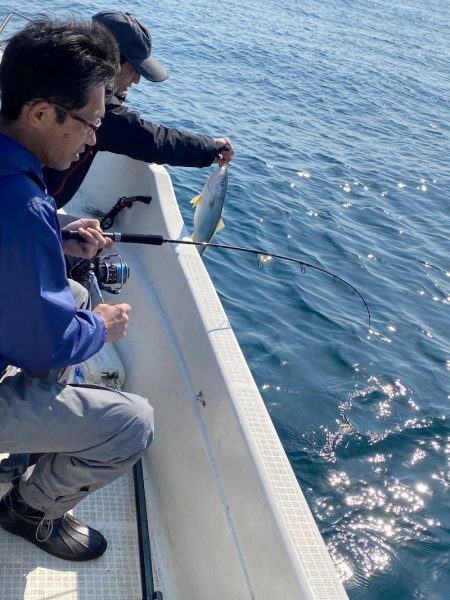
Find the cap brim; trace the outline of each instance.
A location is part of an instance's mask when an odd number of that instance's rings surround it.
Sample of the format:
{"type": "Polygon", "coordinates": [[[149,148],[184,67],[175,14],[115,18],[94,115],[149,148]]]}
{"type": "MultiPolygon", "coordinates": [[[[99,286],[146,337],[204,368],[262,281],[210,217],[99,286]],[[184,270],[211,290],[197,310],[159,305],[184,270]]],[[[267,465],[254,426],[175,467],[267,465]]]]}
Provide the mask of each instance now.
{"type": "Polygon", "coordinates": [[[167,71],[162,67],[150,56],[142,61],[134,59],[127,59],[134,68],[145,78],[150,81],[155,82],[161,82],[168,79],[169,75],[167,71]]]}

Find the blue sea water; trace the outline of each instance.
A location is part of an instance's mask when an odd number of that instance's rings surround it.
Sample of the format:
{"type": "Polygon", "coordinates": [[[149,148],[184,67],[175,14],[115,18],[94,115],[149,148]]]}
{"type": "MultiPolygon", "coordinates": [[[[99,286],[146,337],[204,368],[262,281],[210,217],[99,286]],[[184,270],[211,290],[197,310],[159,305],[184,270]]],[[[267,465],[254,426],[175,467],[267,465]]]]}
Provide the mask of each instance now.
{"type": "MultiPolygon", "coordinates": [[[[224,217],[226,225],[215,241],[254,247],[302,259],[345,278],[363,294],[370,308],[371,328],[362,301],[349,287],[325,274],[273,260],[260,269],[252,256],[210,249],[203,257],[341,578],[352,600],[446,599],[450,597],[450,421],[450,383],[449,134],[450,3],[446,0],[278,0],[214,3],[205,0],[144,2],[140,0],[102,4],[79,0],[69,6],[61,0],[47,0],[25,8],[1,2],[2,15],[15,8],[29,15],[40,11],[88,16],[102,9],[126,10],[138,16],[153,32],[155,57],[170,71],[170,80],[160,84],[143,83],[129,94],[129,103],[155,122],[217,136],[229,135],[235,147],[224,217]]],[[[188,228],[194,219],[188,201],[200,190],[211,170],[170,168],[179,203],[188,228]]]]}

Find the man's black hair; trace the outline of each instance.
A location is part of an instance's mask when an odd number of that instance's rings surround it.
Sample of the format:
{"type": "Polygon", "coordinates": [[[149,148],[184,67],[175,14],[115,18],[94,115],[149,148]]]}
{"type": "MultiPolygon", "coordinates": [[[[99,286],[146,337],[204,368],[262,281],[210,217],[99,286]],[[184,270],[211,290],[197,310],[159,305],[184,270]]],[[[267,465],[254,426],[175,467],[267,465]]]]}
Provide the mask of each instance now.
{"type": "MultiPolygon", "coordinates": [[[[55,102],[71,110],[82,108],[88,103],[89,91],[91,87],[101,84],[111,84],[119,68],[119,55],[116,42],[108,30],[95,22],[78,20],[60,21],[46,19],[32,22],[22,30],[11,37],[6,46],[0,66],[0,83],[1,105],[0,114],[6,121],[14,121],[19,117],[22,107],[30,101],[41,99],[55,102]]],[[[65,112],[57,110],[58,122],[63,122],[66,116],[65,112]]]]}

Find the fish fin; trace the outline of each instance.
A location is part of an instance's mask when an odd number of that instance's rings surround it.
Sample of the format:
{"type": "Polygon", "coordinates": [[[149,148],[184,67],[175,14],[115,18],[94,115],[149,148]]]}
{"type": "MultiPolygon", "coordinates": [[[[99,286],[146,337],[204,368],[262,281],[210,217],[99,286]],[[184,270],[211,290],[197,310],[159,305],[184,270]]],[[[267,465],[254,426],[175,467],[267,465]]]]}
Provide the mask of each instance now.
{"type": "Polygon", "coordinates": [[[201,201],[201,197],[200,194],[196,196],[189,202],[196,207],[200,202],[201,201]]]}
{"type": "Polygon", "coordinates": [[[196,241],[195,238],[195,236],[194,231],[191,236],[192,241],[196,241]]]}
{"type": "Polygon", "coordinates": [[[220,221],[219,221],[214,233],[215,234],[217,233],[225,227],[225,224],[222,218],[221,217],[220,221]]]}

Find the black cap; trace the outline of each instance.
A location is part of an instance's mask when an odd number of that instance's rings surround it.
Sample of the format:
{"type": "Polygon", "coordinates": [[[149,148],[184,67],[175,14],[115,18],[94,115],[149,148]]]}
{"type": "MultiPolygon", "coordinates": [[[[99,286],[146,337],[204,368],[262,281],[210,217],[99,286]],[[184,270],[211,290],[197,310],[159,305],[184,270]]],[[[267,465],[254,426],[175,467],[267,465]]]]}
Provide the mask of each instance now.
{"type": "Polygon", "coordinates": [[[118,44],[120,52],[135,69],[144,77],[148,80],[154,82],[160,82],[166,80],[169,76],[166,70],[159,65],[150,55],[152,46],[150,33],[134,16],[129,13],[102,11],[92,17],[94,20],[103,25],[112,33],[118,44]]]}

